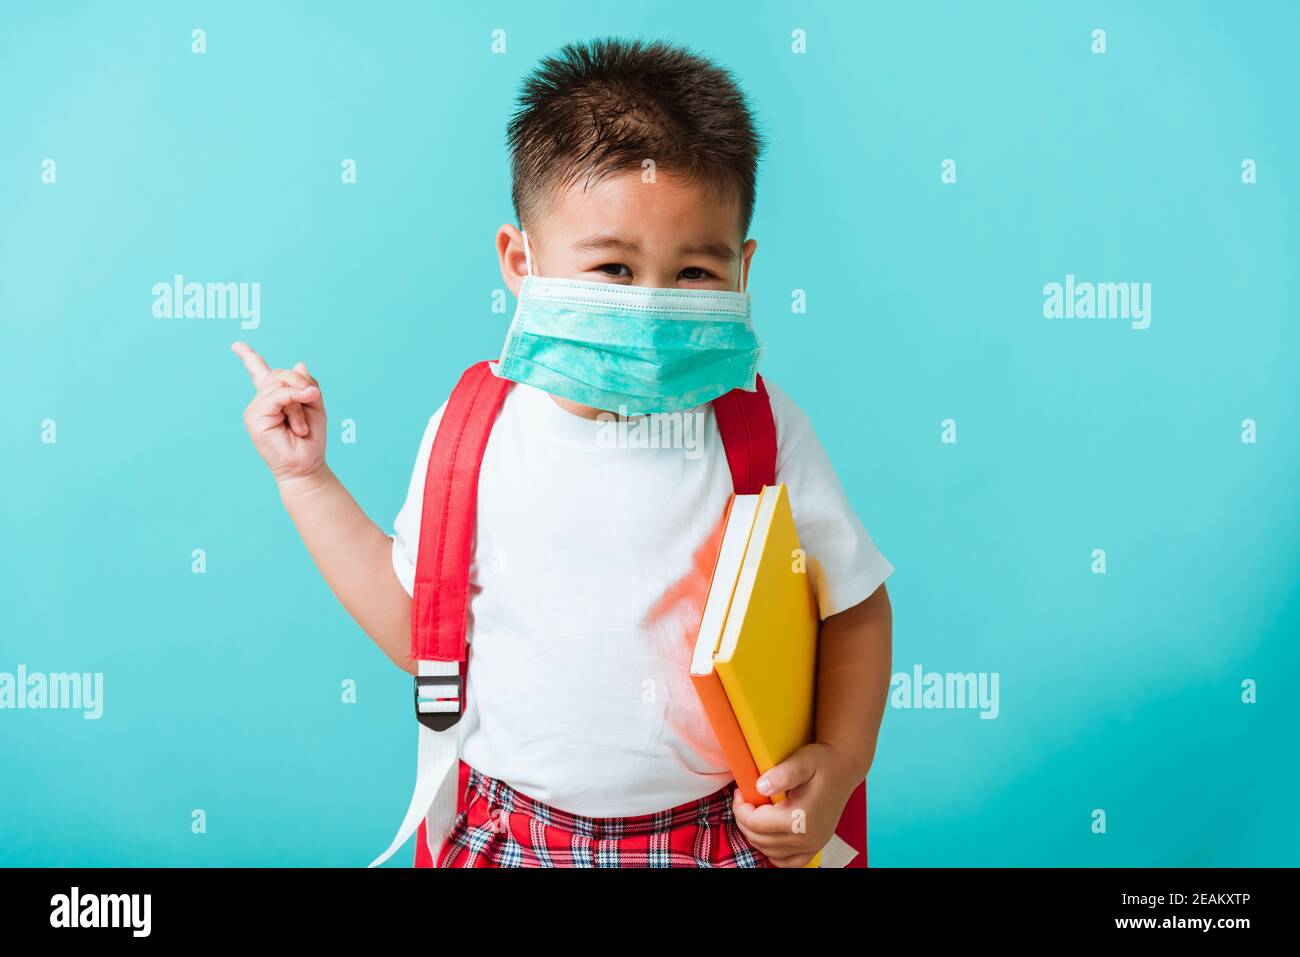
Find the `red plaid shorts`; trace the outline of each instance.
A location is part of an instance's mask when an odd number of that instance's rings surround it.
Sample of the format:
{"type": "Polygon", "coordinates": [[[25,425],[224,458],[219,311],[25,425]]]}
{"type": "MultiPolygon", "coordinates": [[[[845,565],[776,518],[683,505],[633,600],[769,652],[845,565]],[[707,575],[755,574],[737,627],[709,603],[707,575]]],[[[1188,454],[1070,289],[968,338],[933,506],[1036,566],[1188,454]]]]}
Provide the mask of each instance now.
{"type": "Polygon", "coordinates": [[[637,816],[600,818],[574,815],[543,804],[469,767],[465,810],[458,815],[440,854],[438,867],[521,867],[526,868],[665,867],[712,868],[773,867],[766,857],[748,844],[734,820],[731,803],[734,784],[730,783],[710,795],[658,812],[637,816]]]}

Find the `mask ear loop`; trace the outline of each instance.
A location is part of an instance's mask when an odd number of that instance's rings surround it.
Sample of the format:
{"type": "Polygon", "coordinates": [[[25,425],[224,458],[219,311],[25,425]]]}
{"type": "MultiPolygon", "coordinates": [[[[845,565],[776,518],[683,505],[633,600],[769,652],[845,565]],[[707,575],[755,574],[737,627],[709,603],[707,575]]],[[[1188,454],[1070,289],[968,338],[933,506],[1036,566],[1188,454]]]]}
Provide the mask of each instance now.
{"type": "Polygon", "coordinates": [[[745,260],[742,247],[739,262],[738,292],[745,293],[745,260]]]}
{"type": "Polygon", "coordinates": [[[532,277],[532,265],[530,249],[526,231],[521,230],[526,262],[527,275],[532,277]]]}

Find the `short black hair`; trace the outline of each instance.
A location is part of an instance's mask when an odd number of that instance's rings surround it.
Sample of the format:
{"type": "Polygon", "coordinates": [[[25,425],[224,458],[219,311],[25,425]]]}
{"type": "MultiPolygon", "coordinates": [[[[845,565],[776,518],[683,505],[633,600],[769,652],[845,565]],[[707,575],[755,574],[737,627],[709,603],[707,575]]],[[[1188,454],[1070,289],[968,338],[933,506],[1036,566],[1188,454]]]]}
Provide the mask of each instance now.
{"type": "Polygon", "coordinates": [[[744,94],[730,72],[685,48],[663,42],[604,38],[569,44],[547,57],[525,78],[507,132],[512,164],[512,196],[518,221],[526,228],[554,195],[581,179],[589,183],[615,171],[642,167],[645,159],[653,160],[656,168],[678,173],[738,199],[742,237],[747,235],[754,208],[757,165],[763,146],[744,94]]]}

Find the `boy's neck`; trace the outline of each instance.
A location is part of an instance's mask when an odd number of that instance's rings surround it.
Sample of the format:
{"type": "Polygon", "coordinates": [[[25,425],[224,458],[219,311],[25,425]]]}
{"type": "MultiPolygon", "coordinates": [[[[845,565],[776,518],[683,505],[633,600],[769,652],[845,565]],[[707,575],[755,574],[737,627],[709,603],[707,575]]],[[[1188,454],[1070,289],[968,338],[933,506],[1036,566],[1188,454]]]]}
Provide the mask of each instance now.
{"type": "Polygon", "coordinates": [[[555,403],[570,413],[589,420],[596,420],[604,410],[581,404],[565,398],[548,393],[555,403]]]}

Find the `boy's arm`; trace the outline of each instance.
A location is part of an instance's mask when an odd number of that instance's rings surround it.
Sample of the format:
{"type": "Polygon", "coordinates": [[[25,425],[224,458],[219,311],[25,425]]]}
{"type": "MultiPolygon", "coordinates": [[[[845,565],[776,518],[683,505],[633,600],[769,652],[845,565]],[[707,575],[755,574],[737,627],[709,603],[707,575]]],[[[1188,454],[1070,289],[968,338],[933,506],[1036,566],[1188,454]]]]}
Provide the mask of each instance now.
{"type": "Polygon", "coordinates": [[[392,540],[365,513],[332,471],[325,465],[311,475],[277,480],[281,498],[319,571],[343,607],[374,642],[398,667],[415,674],[416,666],[409,657],[411,599],[398,580],[392,564],[392,540]]]}
{"type": "Polygon", "coordinates": [[[320,386],[301,362],[290,369],[273,369],[247,345],[238,341],[232,348],[242,359],[257,392],[243,415],[252,441],[276,479],[282,500],[313,559],[330,588],[356,622],[395,664],[413,674],[416,667],[409,657],[411,599],[399,581],[391,563],[391,539],[372,522],[325,463],[326,418],[320,386]]]}
{"type": "Polygon", "coordinates": [[[820,629],[815,740],[827,745],[844,758],[849,779],[856,782],[866,777],[872,763],[890,686],[892,662],[892,610],[886,588],[883,583],[871,596],[857,605],[824,620],[820,629]]]}

